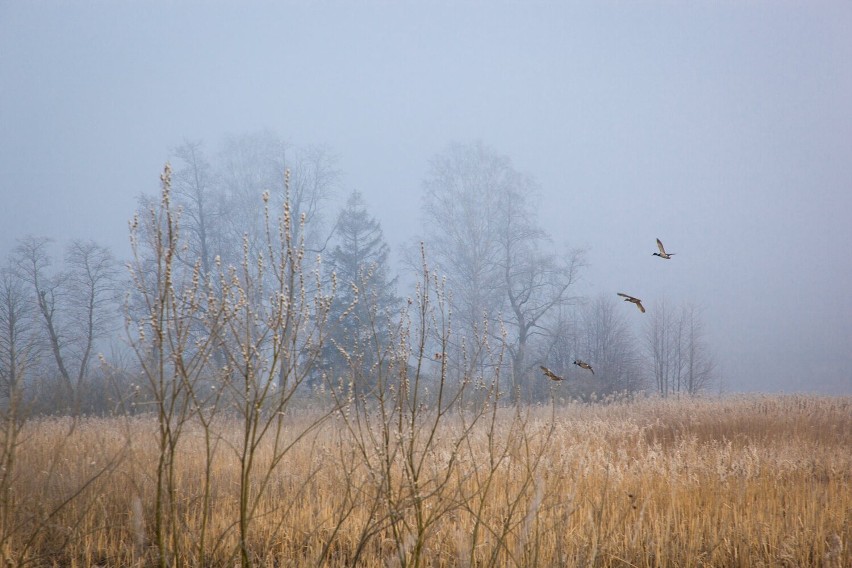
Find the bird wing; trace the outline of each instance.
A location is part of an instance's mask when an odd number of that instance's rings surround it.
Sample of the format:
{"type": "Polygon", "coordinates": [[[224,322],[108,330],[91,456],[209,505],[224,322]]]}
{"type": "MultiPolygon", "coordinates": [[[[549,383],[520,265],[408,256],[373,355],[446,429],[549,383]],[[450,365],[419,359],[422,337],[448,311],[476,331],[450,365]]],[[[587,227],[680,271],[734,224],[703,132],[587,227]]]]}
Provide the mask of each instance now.
{"type": "Polygon", "coordinates": [[[550,370],[546,367],[544,366],[540,366],[540,367],[546,376],[552,380],[559,381],[563,380],[563,378],[557,375],[550,370]]]}
{"type": "Polygon", "coordinates": [[[637,301],[636,304],[639,309],[642,313],[645,313],[646,310],[645,309],[641,303],[641,301],[637,301]]]}
{"type": "Polygon", "coordinates": [[[633,297],[623,293],[618,292],[617,295],[628,299],[635,299],[633,297]]]}
{"type": "Polygon", "coordinates": [[[663,244],[659,238],[656,239],[656,240],[658,247],[660,251],[663,255],[667,255],[663,244]]]}

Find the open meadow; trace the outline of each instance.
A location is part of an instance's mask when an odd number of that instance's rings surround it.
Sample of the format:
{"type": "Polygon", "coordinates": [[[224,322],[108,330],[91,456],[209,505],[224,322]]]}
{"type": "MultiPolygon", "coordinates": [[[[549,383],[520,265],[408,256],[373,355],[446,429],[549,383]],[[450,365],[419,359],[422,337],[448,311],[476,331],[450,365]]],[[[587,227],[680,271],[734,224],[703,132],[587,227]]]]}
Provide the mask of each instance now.
{"type": "Polygon", "coordinates": [[[186,423],[171,467],[159,468],[158,427],[154,417],[33,420],[25,425],[4,500],[2,554],[10,565],[65,566],[236,565],[243,553],[257,566],[681,566],[851,566],[852,557],[852,399],[803,396],[739,396],[720,399],[641,400],[592,405],[493,409],[474,422],[459,414],[421,414],[410,435],[367,411],[333,414],[318,422],[319,409],[282,415],[284,438],[267,438],[250,454],[255,466],[247,469],[235,419],[186,423]],[[171,477],[169,494],[157,495],[158,470],[171,477]],[[157,550],[169,550],[170,557],[162,560],[157,550]]]}

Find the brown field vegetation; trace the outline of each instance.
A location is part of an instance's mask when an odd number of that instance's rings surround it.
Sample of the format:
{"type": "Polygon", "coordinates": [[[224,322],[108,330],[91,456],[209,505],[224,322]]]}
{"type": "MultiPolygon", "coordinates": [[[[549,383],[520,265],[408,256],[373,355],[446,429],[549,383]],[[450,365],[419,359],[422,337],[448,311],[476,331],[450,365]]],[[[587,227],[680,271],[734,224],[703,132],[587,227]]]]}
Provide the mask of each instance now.
{"type": "MultiPolygon", "coordinates": [[[[639,400],[596,405],[572,404],[516,410],[500,407],[472,425],[457,411],[434,423],[434,413],[424,412],[413,427],[418,435],[394,437],[366,412],[336,413],[300,438],[260,483],[247,552],[256,566],[644,566],[852,566],[852,399],[802,396],[755,396],[717,399],[639,400]]],[[[21,433],[14,476],[8,486],[2,555],[10,562],[44,566],[149,566],[159,562],[153,541],[158,453],[156,417],[43,419],[28,422],[21,433]]],[[[222,416],[206,430],[193,420],[186,425],[174,462],[175,487],[170,565],[232,566],[239,562],[239,425],[222,416]],[[213,459],[205,459],[205,433],[211,434],[213,459]]],[[[319,411],[303,410],[283,415],[284,432],[303,433],[319,411]]],[[[271,456],[261,444],[253,457],[260,465],[271,456]]]]}

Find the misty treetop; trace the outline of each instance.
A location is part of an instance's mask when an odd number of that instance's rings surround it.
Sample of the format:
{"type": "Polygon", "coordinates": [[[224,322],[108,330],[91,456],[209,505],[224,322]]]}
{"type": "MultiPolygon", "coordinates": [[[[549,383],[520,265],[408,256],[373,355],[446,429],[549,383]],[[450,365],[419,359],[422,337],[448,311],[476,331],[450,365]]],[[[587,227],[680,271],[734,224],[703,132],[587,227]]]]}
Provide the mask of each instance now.
{"type": "Polygon", "coordinates": [[[201,260],[205,274],[216,255],[225,263],[237,262],[245,234],[253,247],[261,241],[263,206],[260,196],[269,191],[272,205],[280,207],[285,200],[283,179],[286,171],[290,172],[288,201],[291,214],[297,222],[293,227],[295,241],[304,237],[308,250],[322,251],[330,233],[323,215],[339,183],[339,173],[334,156],[323,147],[294,148],[269,131],[227,137],[211,163],[201,142],[186,142],[175,149],[174,195],[183,211],[183,227],[190,235],[188,252],[201,260]],[[299,233],[304,227],[305,235],[299,233]]]}

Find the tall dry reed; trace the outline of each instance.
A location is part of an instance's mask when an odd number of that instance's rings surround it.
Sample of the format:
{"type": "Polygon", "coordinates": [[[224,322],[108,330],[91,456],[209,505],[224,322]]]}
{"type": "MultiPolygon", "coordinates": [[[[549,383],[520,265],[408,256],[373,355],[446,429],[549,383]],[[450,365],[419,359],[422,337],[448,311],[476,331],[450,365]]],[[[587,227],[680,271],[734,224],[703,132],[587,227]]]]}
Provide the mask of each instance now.
{"type": "MultiPolygon", "coordinates": [[[[371,461],[382,453],[365,457],[342,416],[326,422],[295,442],[287,461],[276,466],[257,505],[248,547],[254,565],[273,566],[359,565],[381,566],[411,563],[413,547],[420,547],[420,565],[463,566],[852,566],[852,399],[799,396],[767,396],[672,401],[649,399],[598,406],[570,405],[553,409],[531,409],[519,416],[516,409],[499,408],[471,428],[461,414],[441,422],[433,444],[422,456],[418,495],[403,492],[406,456],[393,455],[388,471],[393,479],[382,479],[371,461]],[[388,485],[399,493],[388,498],[388,485]]],[[[24,560],[36,565],[87,566],[147,566],[158,559],[152,537],[159,439],[156,417],[82,420],[69,435],[67,421],[46,418],[25,425],[19,466],[30,474],[15,479],[14,491],[27,503],[10,522],[18,527],[80,492],[29,545],[24,560]]],[[[190,421],[175,453],[176,515],[180,528],[172,553],[190,564],[197,558],[197,543],[202,525],[208,532],[207,565],[233,565],[232,549],[239,544],[240,464],[235,453],[220,452],[209,474],[203,441],[207,428],[190,421]],[[205,474],[210,476],[209,507],[203,506],[205,474]]],[[[239,444],[239,420],[221,415],[208,427],[224,446],[239,444]]],[[[301,432],[316,419],[313,411],[305,410],[286,414],[289,432],[301,432]]],[[[256,451],[260,464],[276,458],[271,440],[256,451]]],[[[13,558],[27,533],[6,543],[5,556],[13,558]]]]}

